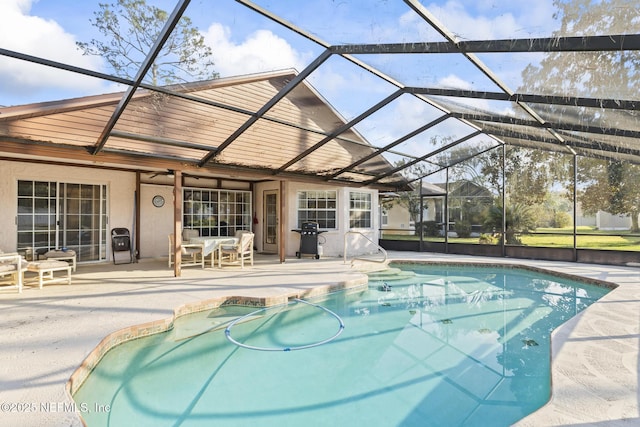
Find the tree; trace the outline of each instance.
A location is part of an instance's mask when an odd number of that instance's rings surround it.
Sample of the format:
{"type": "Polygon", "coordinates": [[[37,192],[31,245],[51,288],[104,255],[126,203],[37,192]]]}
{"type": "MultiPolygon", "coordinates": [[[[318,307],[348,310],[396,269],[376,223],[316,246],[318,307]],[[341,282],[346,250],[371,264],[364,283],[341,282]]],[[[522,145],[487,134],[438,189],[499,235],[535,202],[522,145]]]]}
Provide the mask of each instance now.
{"type": "MultiPolygon", "coordinates": [[[[535,230],[535,218],[530,207],[522,204],[515,204],[506,209],[506,218],[505,222],[506,228],[506,244],[521,245],[522,243],[518,235],[535,230]]],[[[485,227],[497,230],[501,230],[503,221],[503,210],[501,205],[493,205],[489,209],[485,227]]],[[[502,237],[499,242],[502,243],[502,237]]]]}
{"type": "MultiPolygon", "coordinates": [[[[145,0],[118,0],[113,4],[100,3],[98,12],[94,12],[95,20],[89,20],[104,37],[105,41],[94,39],[87,43],[77,41],[77,46],[86,55],[97,55],[106,59],[116,75],[130,79],[134,78],[141,64],[158,38],[169,16],[167,12],[156,7],[147,5],[145,0]]],[[[188,17],[183,16],[167,40],[151,68],[147,79],[154,85],[160,83],[166,84],[215,78],[219,75],[213,69],[212,51],[205,43],[204,38],[188,17]]]]}
{"type": "Polygon", "coordinates": [[[495,194],[501,195],[504,189],[502,179],[504,173],[507,187],[507,204],[521,204],[527,206],[531,206],[543,203],[548,198],[551,187],[558,182],[565,182],[571,174],[571,166],[570,157],[564,154],[518,147],[507,147],[504,172],[502,167],[502,148],[495,148],[484,155],[478,157],[480,170],[488,188],[495,194]]]}
{"type": "MultiPolygon", "coordinates": [[[[523,93],[561,94],[612,99],[638,99],[640,95],[640,55],[634,51],[617,51],[593,52],[548,52],[538,65],[531,64],[522,72],[523,84],[519,91],[523,93]]],[[[637,165],[612,160],[608,161],[582,161],[577,179],[585,189],[578,194],[584,210],[593,213],[601,210],[616,214],[628,214],[632,216],[633,230],[638,231],[638,213],[640,209],[640,187],[631,180],[638,178],[637,165]]],[[[637,18],[637,0],[555,0],[554,5],[558,8],[554,18],[560,20],[560,28],[552,36],[587,36],[595,34],[637,34],[640,30],[640,22],[637,18]]],[[[614,110],[557,106],[550,105],[543,107],[537,106],[537,111],[545,118],[551,118],[556,121],[565,119],[571,123],[589,125],[588,118],[597,115],[600,124],[609,128],[628,128],[636,125],[635,112],[614,110]]],[[[587,140],[597,141],[597,137],[586,136],[587,140]]]]}
{"type": "Polygon", "coordinates": [[[630,215],[632,222],[631,230],[635,232],[639,230],[638,217],[640,213],[640,192],[637,188],[640,181],[640,166],[630,163],[610,160],[608,161],[596,159],[585,159],[579,162],[578,175],[578,180],[585,184],[582,190],[577,193],[584,212],[588,214],[594,214],[601,210],[613,214],[630,215]]]}

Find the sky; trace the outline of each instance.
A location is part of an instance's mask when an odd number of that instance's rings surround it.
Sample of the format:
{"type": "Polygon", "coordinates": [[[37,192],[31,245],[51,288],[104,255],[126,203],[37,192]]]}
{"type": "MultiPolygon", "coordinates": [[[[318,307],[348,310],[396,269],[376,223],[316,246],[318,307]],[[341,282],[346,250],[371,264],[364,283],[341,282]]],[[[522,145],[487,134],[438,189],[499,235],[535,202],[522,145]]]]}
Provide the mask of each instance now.
{"type": "MultiPolygon", "coordinates": [[[[213,51],[216,70],[223,77],[290,68],[301,71],[325,49],[232,0],[192,0],[185,14],[191,18],[213,51]]],[[[257,0],[257,4],[281,16],[330,44],[367,43],[388,43],[444,40],[400,0],[257,0]]],[[[96,56],[83,56],[76,46],[77,41],[85,42],[101,36],[91,24],[99,0],[0,0],[0,48],[16,51],[110,74],[105,61],[96,56]]],[[[550,36],[558,23],[553,18],[553,0],[423,0],[423,6],[461,40],[543,37],[550,36]]],[[[49,68],[0,55],[0,107],[113,92],[123,90],[112,83],[49,68]]],[[[367,55],[358,58],[376,67],[389,76],[411,86],[449,87],[482,90],[498,89],[463,58],[449,55],[431,55],[427,58],[408,55],[367,55]]],[[[311,75],[310,82],[345,119],[353,118],[392,92],[395,88],[339,57],[333,56],[311,75]]],[[[422,124],[436,112],[404,95],[388,109],[359,125],[358,130],[374,145],[385,144],[422,124]]],[[[511,88],[517,89],[521,71],[527,64],[538,60],[536,56],[512,55],[508,58],[486,55],[481,59],[489,64],[511,88]]],[[[169,12],[176,6],[172,0],[146,0],[169,12]]],[[[445,131],[440,127],[438,132],[458,136],[463,131],[450,129],[445,131]]]]}
{"type": "MultiPolygon", "coordinates": [[[[322,48],[295,35],[231,0],[193,0],[185,14],[193,20],[213,50],[217,70],[223,77],[292,67],[301,70],[321,52],[322,48]]],[[[90,22],[100,2],[92,0],[0,0],[0,48],[17,51],[98,71],[110,72],[101,58],[82,55],[74,43],[100,37],[90,22]]],[[[321,38],[333,44],[362,42],[366,43],[431,40],[442,40],[431,31],[399,0],[379,0],[343,1],[329,0],[300,2],[277,0],[257,2],[262,6],[274,11],[302,28],[309,28],[321,38]]],[[[504,38],[549,35],[553,26],[551,0],[539,0],[532,2],[525,0],[466,0],[455,1],[423,2],[427,9],[462,39],[504,38]]],[[[0,105],[20,104],[46,98],[53,93],[76,95],[112,90],[110,83],[83,78],[13,59],[0,58],[0,105]]],[[[460,85],[465,81],[463,63],[452,64],[450,71],[438,68],[433,77],[420,76],[408,79],[418,83],[460,85]]],[[[338,91],[354,82],[335,64],[335,76],[327,69],[328,80],[325,84],[330,91],[338,91]]],[[[405,70],[394,69],[390,58],[366,59],[388,68],[393,77],[401,78],[405,70]]],[[[147,0],[150,3],[170,12],[175,4],[169,0],[147,0]]]]}

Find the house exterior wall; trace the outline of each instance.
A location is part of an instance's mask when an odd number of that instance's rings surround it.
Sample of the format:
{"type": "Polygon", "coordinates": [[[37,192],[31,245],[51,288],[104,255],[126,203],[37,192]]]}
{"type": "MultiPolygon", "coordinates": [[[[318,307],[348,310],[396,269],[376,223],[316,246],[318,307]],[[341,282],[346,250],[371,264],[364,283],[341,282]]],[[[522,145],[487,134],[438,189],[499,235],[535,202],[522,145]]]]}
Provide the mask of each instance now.
{"type": "MultiPolygon", "coordinates": [[[[107,193],[108,236],[106,243],[106,261],[111,260],[110,230],[116,227],[126,227],[133,234],[136,173],[93,168],[52,165],[15,161],[0,161],[0,199],[2,206],[0,210],[0,250],[11,253],[17,249],[17,181],[22,180],[45,181],[99,185],[106,185],[107,193]]],[[[323,256],[340,257],[344,253],[345,235],[349,230],[349,195],[351,191],[371,193],[372,197],[371,228],[357,230],[377,244],[379,233],[379,210],[377,190],[340,187],[311,183],[285,182],[285,207],[284,218],[279,219],[285,223],[285,256],[294,258],[300,244],[300,235],[290,230],[297,229],[297,199],[299,191],[331,189],[337,191],[337,228],[320,234],[323,256]]],[[[173,185],[140,184],[140,246],[138,250],[141,258],[162,258],[168,255],[168,236],[173,230],[173,185]],[[152,200],[155,195],[164,196],[165,204],[160,208],[153,206],[152,200]]],[[[280,190],[280,181],[268,181],[254,184],[252,207],[259,224],[253,224],[257,250],[262,251],[263,231],[263,192],[267,190],[280,190]]],[[[377,252],[377,247],[361,236],[351,233],[347,240],[349,257],[377,252]]]]}
{"type": "Polygon", "coordinates": [[[156,258],[167,257],[169,252],[169,234],[173,233],[173,213],[174,205],[173,186],[167,185],[163,185],[141,184],[140,195],[140,213],[141,217],[140,226],[140,244],[139,253],[141,258],[156,258]],[[152,202],[153,197],[157,195],[164,197],[166,203],[161,207],[155,207],[152,202]]]}
{"type": "MultiPolygon", "coordinates": [[[[360,229],[352,230],[360,232],[377,244],[379,236],[379,207],[377,190],[341,187],[297,182],[287,182],[285,187],[287,196],[285,219],[287,225],[285,229],[285,249],[287,257],[294,257],[300,246],[300,235],[290,230],[297,229],[297,196],[299,191],[322,190],[337,190],[337,228],[321,234],[319,240],[322,244],[323,256],[332,257],[340,257],[344,255],[345,241],[345,235],[349,230],[349,192],[364,192],[372,194],[372,210],[371,215],[372,227],[368,229],[360,229]]],[[[350,234],[347,238],[347,253],[349,257],[377,252],[377,248],[363,237],[355,234],[350,234]]]]}
{"type": "MultiPolygon", "coordinates": [[[[0,200],[2,206],[0,210],[0,249],[6,252],[14,252],[17,248],[17,226],[16,222],[17,210],[17,184],[19,180],[27,180],[99,185],[106,185],[108,194],[107,201],[108,229],[119,227],[125,227],[132,231],[134,211],[135,174],[110,170],[81,167],[52,165],[26,162],[0,160],[0,200]]],[[[107,241],[107,260],[111,253],[111,241],[107,241]]]]}

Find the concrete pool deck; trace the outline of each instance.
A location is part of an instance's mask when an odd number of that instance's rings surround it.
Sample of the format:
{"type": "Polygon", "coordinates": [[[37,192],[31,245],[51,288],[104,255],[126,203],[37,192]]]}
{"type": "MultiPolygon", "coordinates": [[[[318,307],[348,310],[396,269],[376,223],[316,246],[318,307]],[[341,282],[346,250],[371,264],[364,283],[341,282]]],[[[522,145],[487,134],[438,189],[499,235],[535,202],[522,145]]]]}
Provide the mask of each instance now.
{"type": "MultiPolygon", "coordinates": [[[[66,381],[107,334],[133,325],[169,318],[177,306],[223,296],[250,296],[265,297],[304,292],[318,286],[364,281],[366,277],[341,259],[289,259],[283,264],[278,263],[276,257],[258,256],[253,268],[184,268],[182,277],[174,278],[165,261],[144,261],[137,264],[78,266],[72,285],[58,284],[45,286],[42,290],[27,286],[21,295],[15,290],[0,290],[3,329],[0,339],[0,424],[20,426],[82,426],[81,422],[65,389],[66,381]]],[[[519,422],[518,426],[605,425],[640,425],[639,365],[640,331],[640,268],[511,259],[472,257],[426,253],[390,252],[388,259],[526,265],[616,283],[618,288],[556,330],[552,340],[552,397],[547,405],[519,422]]]]}

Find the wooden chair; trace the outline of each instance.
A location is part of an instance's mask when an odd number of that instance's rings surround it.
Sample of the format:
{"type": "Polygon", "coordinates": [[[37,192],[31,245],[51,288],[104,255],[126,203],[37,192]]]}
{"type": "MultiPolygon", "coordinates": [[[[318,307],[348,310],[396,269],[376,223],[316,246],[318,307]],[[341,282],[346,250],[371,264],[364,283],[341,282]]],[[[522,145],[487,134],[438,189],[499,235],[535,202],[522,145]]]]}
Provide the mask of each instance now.
{"type": "MultiPolygon", "coordinates": [[[[181,246],[181,251],[182,259],[181,266],[185,267],[188,266],[195,266],[200,265],[202,269],[205,267],[204,258],[204,245],[200,243],[183,243],[181,246]]],[[[168,264],[170,268],[173,264],[174,238],[173,233],[169,235],[169,259],[168,264]]]]}
{"type": "Polygon", "coordinates": [[[249,260],[252,267],[253,265],[253,247],[254,233],[246,231],[239,233],[238,243],[234,244],[221,244],[218,248],[218,265],[220,268],[224,265],[240,265],[242,269],[244,266],[245,260],[249,260]]]}
{"type": "Polygon", "coordinates": [[[199,231],[196,229],[184,229],[183,228],[182,233],[183,242],[188,243],[190,243],[191,238],[195,238],[199,237],[199,231]]]}

